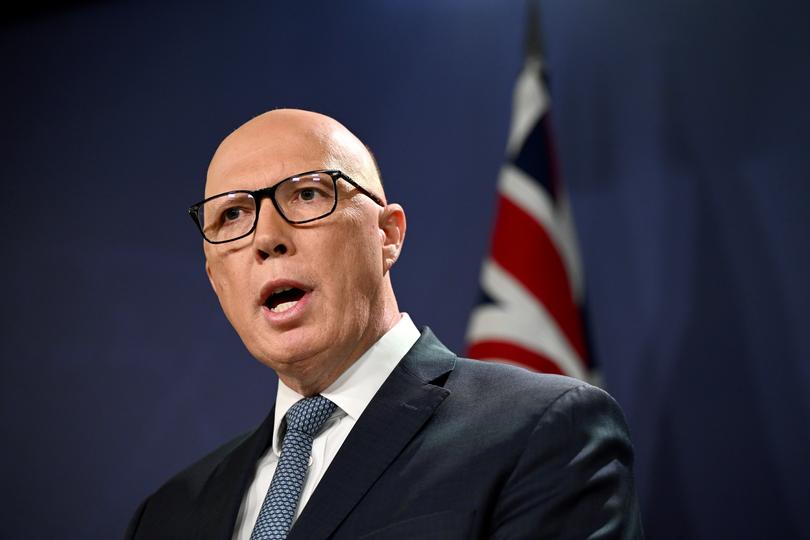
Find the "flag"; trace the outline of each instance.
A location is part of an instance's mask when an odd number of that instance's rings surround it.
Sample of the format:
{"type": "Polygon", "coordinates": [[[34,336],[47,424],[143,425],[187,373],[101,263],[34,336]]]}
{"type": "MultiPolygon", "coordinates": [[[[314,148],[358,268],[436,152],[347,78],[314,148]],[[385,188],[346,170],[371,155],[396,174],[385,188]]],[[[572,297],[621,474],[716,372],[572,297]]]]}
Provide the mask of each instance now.
{"type": "Polygon", "coordinates": [[[583,299],[582,271],[568,199],[561,183],[549,118],[549,95],[545,85],[536,4],[530,3],[525,60],[514,90],[512,117],[504,164],[498,177],[496,214],[489,255],[483,263],[480,280],[480,301],[471,314],[467,335],[469,357],[519,364],[541,372],[559,373],[584,379],[590,378],[589,359],[579,307],[583,299]]]}

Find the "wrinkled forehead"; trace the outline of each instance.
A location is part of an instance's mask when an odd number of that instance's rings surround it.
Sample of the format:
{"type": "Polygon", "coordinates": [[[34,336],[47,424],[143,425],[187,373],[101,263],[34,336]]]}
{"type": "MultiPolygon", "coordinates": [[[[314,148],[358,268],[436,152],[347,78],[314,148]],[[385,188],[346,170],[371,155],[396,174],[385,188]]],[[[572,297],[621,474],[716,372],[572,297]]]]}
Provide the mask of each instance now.
{"type": "Polygon", "coordinates": [[[297,134],[289,136],[242,137],[226,139],[216,152],[208,168],[205,192],[206,196],[236,189],[257,189],[270,186],[284,178],[307,171],[333,167],[328,150],[316,140],[297,134]]]}
{"type": "Polygon", "coordinates": [[[205,197],[236,189],[258,189],[270,186],[285,178],[307,171],[322,169],[339,169],[367,188],[384,196],[373,159],[363,143],[343,126],[331,118],[301,111],[277,111],[262,115],[240,127],[225,139],[214,154],[208,170],[205,192],[205,197]]]}

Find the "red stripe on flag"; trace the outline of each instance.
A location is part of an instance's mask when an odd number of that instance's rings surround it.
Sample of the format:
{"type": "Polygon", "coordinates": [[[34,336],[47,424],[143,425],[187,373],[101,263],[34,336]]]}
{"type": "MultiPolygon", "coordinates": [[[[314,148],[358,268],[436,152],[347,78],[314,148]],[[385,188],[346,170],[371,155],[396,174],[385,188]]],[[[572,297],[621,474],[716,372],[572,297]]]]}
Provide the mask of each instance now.
{"type": "Polygon", "coordinates": [[[555,362],[544,356],[533,351],[510,342],[494,341],[480,341],[472,344],[468,351],[468,356],[472,358],[485,359],[503,359],[519,363],[537,371],[545,373],[565,374],[555,362]]]}
{"type": "Polygon", "coordinates": [[[581,322],[566,269],[556,247],[541,224],[510,200],[499,194],[491,256],[496,262],[530,291],[556,321],[569,342],[582,360],[587,363],[587,359],[581,322]]]}

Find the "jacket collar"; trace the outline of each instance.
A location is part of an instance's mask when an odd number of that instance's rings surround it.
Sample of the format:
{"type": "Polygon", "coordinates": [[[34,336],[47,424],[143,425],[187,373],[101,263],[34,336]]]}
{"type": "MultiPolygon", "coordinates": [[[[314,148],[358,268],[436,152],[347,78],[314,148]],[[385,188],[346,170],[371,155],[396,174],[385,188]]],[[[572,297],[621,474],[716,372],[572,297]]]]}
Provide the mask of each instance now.
{"type": "Polygon", "coordinates": [[[447,374],[454,368],[456,356],[442,345],[429,329],[424,328],[421,336],[384,383],[346,439],[288,536],[288,540],[319,538],[329,537],[433,414],[450,392],[442,386],[447,374]]]}

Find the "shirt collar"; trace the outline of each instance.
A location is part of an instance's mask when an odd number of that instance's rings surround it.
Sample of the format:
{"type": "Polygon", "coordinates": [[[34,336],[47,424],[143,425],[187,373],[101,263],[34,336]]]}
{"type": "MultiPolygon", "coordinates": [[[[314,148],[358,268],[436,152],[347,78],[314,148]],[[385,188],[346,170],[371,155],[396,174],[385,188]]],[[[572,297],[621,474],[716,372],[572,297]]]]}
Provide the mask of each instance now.
{"type": "MultiPolygon", "coordinates": [[[[364,353],[325,390],[320,393],[337,405],[336,412],[332,415],[348,415],[355,423],[381,386],[399,362],[418,339],[420,334],[407,313],[403,313],[399,321],[364,353]]],[[[304,397],[291,389],[279,379],[275,409],[273,435],[273,452],[279,455],[281,450],[280,427],[282,420],[291,406],[304,397]]]]}

